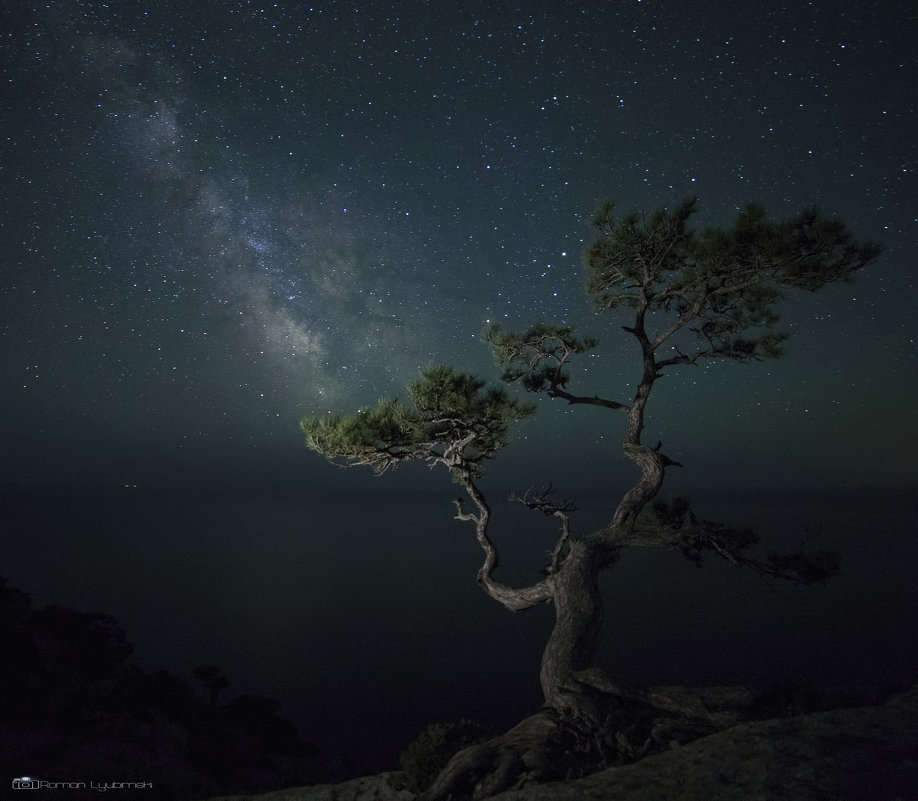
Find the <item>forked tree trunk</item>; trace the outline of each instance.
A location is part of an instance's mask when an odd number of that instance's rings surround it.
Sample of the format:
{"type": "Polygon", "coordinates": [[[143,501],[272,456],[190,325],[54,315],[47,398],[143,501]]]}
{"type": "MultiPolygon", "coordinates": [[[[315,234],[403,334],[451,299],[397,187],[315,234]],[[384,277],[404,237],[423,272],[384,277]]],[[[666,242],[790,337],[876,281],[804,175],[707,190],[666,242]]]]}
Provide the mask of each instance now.
{"type": "Polygon", "coordinates": [[[485,798],[523,781],[545,781],[563,777],[565,772],[592,769],[624,758],[634,720],[640,720],[635,737],[640,748],[650,730],[654,706],[597,675],[594,659],[603,617],[603,604],[599,586],[599,573],[614,563],[623,544],[641,544],[634,527],[641,509],[658,494],[668,460],[659,451],[640,444],[644,405],[655,377],[651,365],[630,412],[624,452],[642,472],[639,481],[622,499],[610,524],[585,539],[568,539],[566,529],[548,575],[537,584],[520,590],[509,587],[492,578],[497,566],[497,551],[487,534],[490,511],[481,493],[469,477],[463,482],[478,511],[465,513],[457,501],[457,519],[473,522],[486,558],[477,578],[486,592],[510,610],[519,611],[547,601],[554,603],[556,620],[542,657],[540,681],[545,700],[544,708],[506,733],[480,746],[469,747],[455,756],[418,801],[440,801],[485,798]]]}

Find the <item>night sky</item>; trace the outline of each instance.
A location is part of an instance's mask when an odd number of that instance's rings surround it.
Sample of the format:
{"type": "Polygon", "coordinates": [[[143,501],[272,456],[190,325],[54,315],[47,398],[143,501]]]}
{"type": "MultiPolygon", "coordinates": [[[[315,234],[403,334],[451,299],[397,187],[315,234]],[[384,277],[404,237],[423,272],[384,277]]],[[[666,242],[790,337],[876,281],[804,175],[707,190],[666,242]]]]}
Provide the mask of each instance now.
{"type": "MultiPolygon", "coordinates": [[[[683,0],[256,3],[245,0],[11,2],[0,14],[0,270],[0,483],[19,486],[288,489],[303,493],[337,487],[380,493],[436,488],[452,496],[448,477],[418,468],[373,480],[365,471],[339,472],[304,447],[297,423],[302,416],[350,412],[385,395],[399,395],[421,367],[447,362],[496,381],[499,375],[479,335],[488,320],[519,329],[539,320],[573,325],[601,340],[595,354],[574,365],[570,391],[627,401],[640,367],[635,346],[614,315],[595,316],[585,296],[581,260],[592,212],[601,199],[613,198],[621,210],[666,207],[697,194],[699,226],[727,224],[746,201],[757,201],[780,219],[813,205],[846,221],[858,238],[882,242],[885,253],[852,283],[788,298],[780,310],[790,337],[784,359],[747,366],[715,364],[670,370],[653,390],[645,437],[686,466],[668,477],[673,488],[842,489],[916,486],[918,475],[915,255],[918,219],[918,13],[901,1],[805,0],[746,2],[683,0]]],[[[486,479],[502,489],[552,480],[563,490],[625,488],[634,471],[619,455],[624,416],[543,399],[486,479]]],[[[474,591],[475,551],[469,564],[448,571],[474,591]]],[[[116,594],[83,597],[116,613],[116,594]]],[[[36,566],[11,577],[19,585],[41,576],[36,566]]],[[[397,538],[399,511],[382,525],[397,538]]],[[[263,546],[231,551],[243,561],[263,546]]],[[[231,656],[198,654],[233,667],[231,656]]]]}
{"type": "MultiPolygon", "coordinates": [[[[771,482],[910,484],[916,476],[914,250],[918,223],[915,16],[899,3],[589,3],[367,3],[119,2],[12,2],[3,13],[2,174],[2,431],[6,480],[152,482],[322,481],[328,474],[320,459],[304,451],[296,424],[303,414],[346,412],[400,390],[421,367],[442,361],[498,378],[478,335],[487,319],[521,327],[537,320],[572,323],[604,342],[572,388],[624,400],[636,372],[635,350],[612,318],[594,318],[585,297],[580,262],[591,212],[602,198],[615,198],[622,209],[649,209],[698,195],[700,225],[724,224],[743,203],[756,199],[781,218],[814,204],[846,221],[860,238],[882,241],[887,251],[856,283],[788,301],[784,317],[792,337],[783,361],[743,368],[712,366],[671,372],[650,412],[648,430],[701,476],[736,477],[737,466],[771,482]]],[[[507,465],[576,452],[584,465],[616,459],[621,416],[594,417],[556,404],[522,429],[507,465]]]]}

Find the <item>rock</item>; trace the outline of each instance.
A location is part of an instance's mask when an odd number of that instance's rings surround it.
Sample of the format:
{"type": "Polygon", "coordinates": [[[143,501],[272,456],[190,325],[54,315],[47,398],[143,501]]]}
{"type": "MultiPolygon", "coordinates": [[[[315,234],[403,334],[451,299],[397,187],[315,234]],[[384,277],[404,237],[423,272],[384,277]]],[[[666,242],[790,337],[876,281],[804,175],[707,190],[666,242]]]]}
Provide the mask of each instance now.
{"type": "MultiPolygon", "coordinates": [[[[726,728],[683,745],[672,740],[672,748],[630,764],[607,768],[580,779],[527,784],[497,794],[477,796],[476,801],[755,801],[916,801],[918,797],[918,685],[878,705],[837,709],[752,722],[738,722],[738,711],[750,698],[732,687],[698,691],[679,687],[652,691],[657,702],[686,708],[697,703],[709,716],[713,713],[726,728]]],[[[388,773],[338,784],[298,788],[254,796],[233,796],[209,801],[412,801],[414,794],[400,788],[399,773],[388,773]]]]}
{"type": "Polygon", "coordinates": [[[843,799],[847,801],[913,801],[918,798],[918,686],[880,706],[836,710],[736,725],[682,747],[642,759],[638,763],[610,768],[581,779],[526,787],[492,796],[490,801],[669,801],[806,801],[820,799],[843,799]]]}
{"type": "Polygon", "coordinates": [[[509,790],[584,777],[614,765],[629,764],[707,736],[744,720],[750,697],[748,688],[720,688],[700,689],[677,687],[644,689],[617,682],[599,670],[591,669],[573,673],[554,697],[553,702],[500,736],[457,753],[427,790],[419,794],[418,801],[455,801],[487,798],[509,790]]]}
{"type": "Polygon", "coordinates": [[[338,784],[329,784],[292,788],[259,795],[237,795],[208,799],[208,801],[412,801],[414,794],[404,789],[399,789],[400,781],[400,773],[384,773],[374,776],[362,777],[338,784]]]}

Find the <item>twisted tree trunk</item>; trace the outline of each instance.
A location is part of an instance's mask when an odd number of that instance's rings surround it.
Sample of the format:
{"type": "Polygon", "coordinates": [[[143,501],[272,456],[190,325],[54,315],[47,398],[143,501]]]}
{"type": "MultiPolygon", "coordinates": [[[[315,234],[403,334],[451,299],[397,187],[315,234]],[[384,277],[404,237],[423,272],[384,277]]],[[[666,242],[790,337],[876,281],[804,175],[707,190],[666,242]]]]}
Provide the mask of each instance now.
{"type": "Polygon", "coordinates": [[[608,525],[590,537],[572,542],[562,568],[549,578],[552,599],[556,607],[556,622],[543,655],[540,677],[546,703],[551,704],[558,690],[571,675],[592,666],[603,616],[603,604],[598,584],[598,574],[617,561],[620,548],[625,544],[636,544],[635,525],[640,511],[658,495],[663,482],[666,466],[674,463],[659,451],[641,444],[644,409],[657,376],[654,364],[652,347],[639,326],[636,331],[645,351],[645,372],[632,404],[627,409],[629,420],[623,446],[625,453],[640,470],[640,478],[623,497],[608,525]]]}
{"type": "Polygon", "coordinates": [[[543,655],[540,678],[546,706],[501,737],[457,755],[421,799],[482,799],[505,788],[640,757],[672,736],[657,738],[656,718],[688,710],[611,682],[592,666],[604,608],[598,586],[598,572],[611,566],[624,546],[677,546],[698,565],[705,549],[764,575],[806,583],[823,581],[839,569],[837,557],[829,552],[806,553],[802,545],[788,554],[769,554],[765,561],[748,554],[755,533],[695,517],[684,498],[655,504],[667,467],[679,464],[642,441],[645,406],[663,370],[678,365],[693,365],[704,359],[729,359],[740,363],[779,355],[783,335],[773,332],[781,286],[814,290],[853,273],[877,258],[878,246],[854,243],[845,226],[809,211],[789,223],[771,224],[759,207],[746,207],[732,228],[697,237],[685,227],[695,205],[691,200],[672,212],[662,210],[645,219],[635,214],[616,219],[607,203],[593,219],[602,236],[587,249],[588,292],[603,310],[632,309],[635,323],[622,328],[637,340],[643,371],[631,404],[568,392],[566,366],[571,356],[591,350],[596,341],[574,335],[570,327],[539,324],[519,335],[490,325],[486,338],[504,369],[504,379],[571,404],[586,404],[625,413],[628,419],[622,450],[641,472],[635,484],[624,494],[608,524],[582,540],[569,537],[567,515],[573,504],[554,505],[545,493],[527,506],[562,519],[562,532],[542,580],[527,588],[512,588],[495,579],[499,553],[487,534],[491,510],[472,479],[483,474],[484,462],[505,444],[509,421],[533,413],[535,406],[518,403],[502,392],[479,393],[485,382],[450,368],[432,368],[410,387],[414,411],[387,400],[353,418],[304,419],[308,445],[331,459],[372,466],[379,473],[409,458],[444,465],[465,488],[475,508],[467,512],[457,500],[457,518],[472,523],[485,557],[477,581],[490,596],[514,612],[547,602],[555,604],[556,621],[543,655]],[[645,323],[648,314],[662,326],[649,336],[645,323]],[[679,347],[694,336],[697,342],[685,352],[679,347]],[[666,358],[656,359],[656,352],[667,342],[666,358]]]}
{"type": "Polygon", "coordinates": [[[636,484],[623,496],[609,524],[586,538],[569,540],[565,515],[563,533],[546,578],[522,590],[506,586],[492,576],[498,565],[497,550],[486,533],[491,511],[469,475],[462,482],[477,511],[465,512],[457,501],[457,519],[475,523],[476,537],[486,556],[477,578],[484,590],[511,611],[521,611],[543,601],[555,605],[556,620],[543,654],[539,678],[545,701],[541,711],[484,745],[471,747],[457,754],[419,801],[438,801],[482,798],[528,781],[545,781],[623,761],[645,752],[652,739],[651,732],[661,714],[672,715],[635,690],[624,690],[594,668],[594,656],[603,619],[603,603],[599,587],[599,573],[615,563],[623,545],[659,544],[650,532],[639,531],[636,525],[640,511],[658,495],[667,466],[675,464],[659,451],[641,444],[644,408],[657,375],[652,359],[652,347],[645,337],[645,373],[631,406],[623,408],[630,418],[622,447],[641,472],[636,484]]]}
{"type": "Polygon", "coordinates": [[[598,574],[602,568],[596,547],[583,540],[573,541],[561,570],[550,577],[551,597],[556,613],[556,621],[543,653],[540,674],[540,681],[546,703],[550,705],[567,678],[577,671],[592,667],[603,616],[603,604],[598,583],[598,574]]]}

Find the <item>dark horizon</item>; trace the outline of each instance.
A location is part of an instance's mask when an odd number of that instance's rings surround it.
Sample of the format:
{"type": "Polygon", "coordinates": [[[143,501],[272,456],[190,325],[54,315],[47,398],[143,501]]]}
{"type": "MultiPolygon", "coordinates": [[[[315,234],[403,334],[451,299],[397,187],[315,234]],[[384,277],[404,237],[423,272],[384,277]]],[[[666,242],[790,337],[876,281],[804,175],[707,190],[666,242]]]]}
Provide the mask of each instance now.
{"type": "MultiPolygon", "coordinates": [[[[474,583],[481,555],[471,533],[453,517],[449,493],[413,492],[405,487],[394,493],[225,492],[116,490],[18,493],[19,501],[38,500],[40,505],[7,519],[3,575],[39,603],[59,603],[81,611],[112,613],[134,644],[136,660],[146,669],[165,668],[190,681],[195,666],[216,662],[232,681],[227,694],[252,693],[276,698],[307,740],[323,745],[325,755],[343,759],[353,775],[396,768],[399,752],[430,723],[472,718],[497,731],[539,708],[538,663],[551,621],[551,608],[513,615],[488,599],[474,583]]],[[[748,493],[739,498],[716,492],[698,496],[699,509],[732,523],[756,524],[766,547],[790,546],[809,535],[815,547],[838,547],[844,558],[843,573],[823,587],[766,587],[754,576],[710,558],[700,572],[678,553],[631,550],[603,579],[607,613],[599,663],[621,678],[639,684],[667,684],[908,683],[913,681],[918,639],[902,625],[917,611],[907,569],[918,553],[912,518],[917,493],[903,490],[748,493]],[[895,550],[896,568],[886,563],[895,550]]],[[[502,578],[515,584],[531,581],[556,534],[550,522],[495,497],[495,536],[502,549],[502,578]]],[[[573,523],[588,526],[603,518],[587,494],[573,523]]]]}

